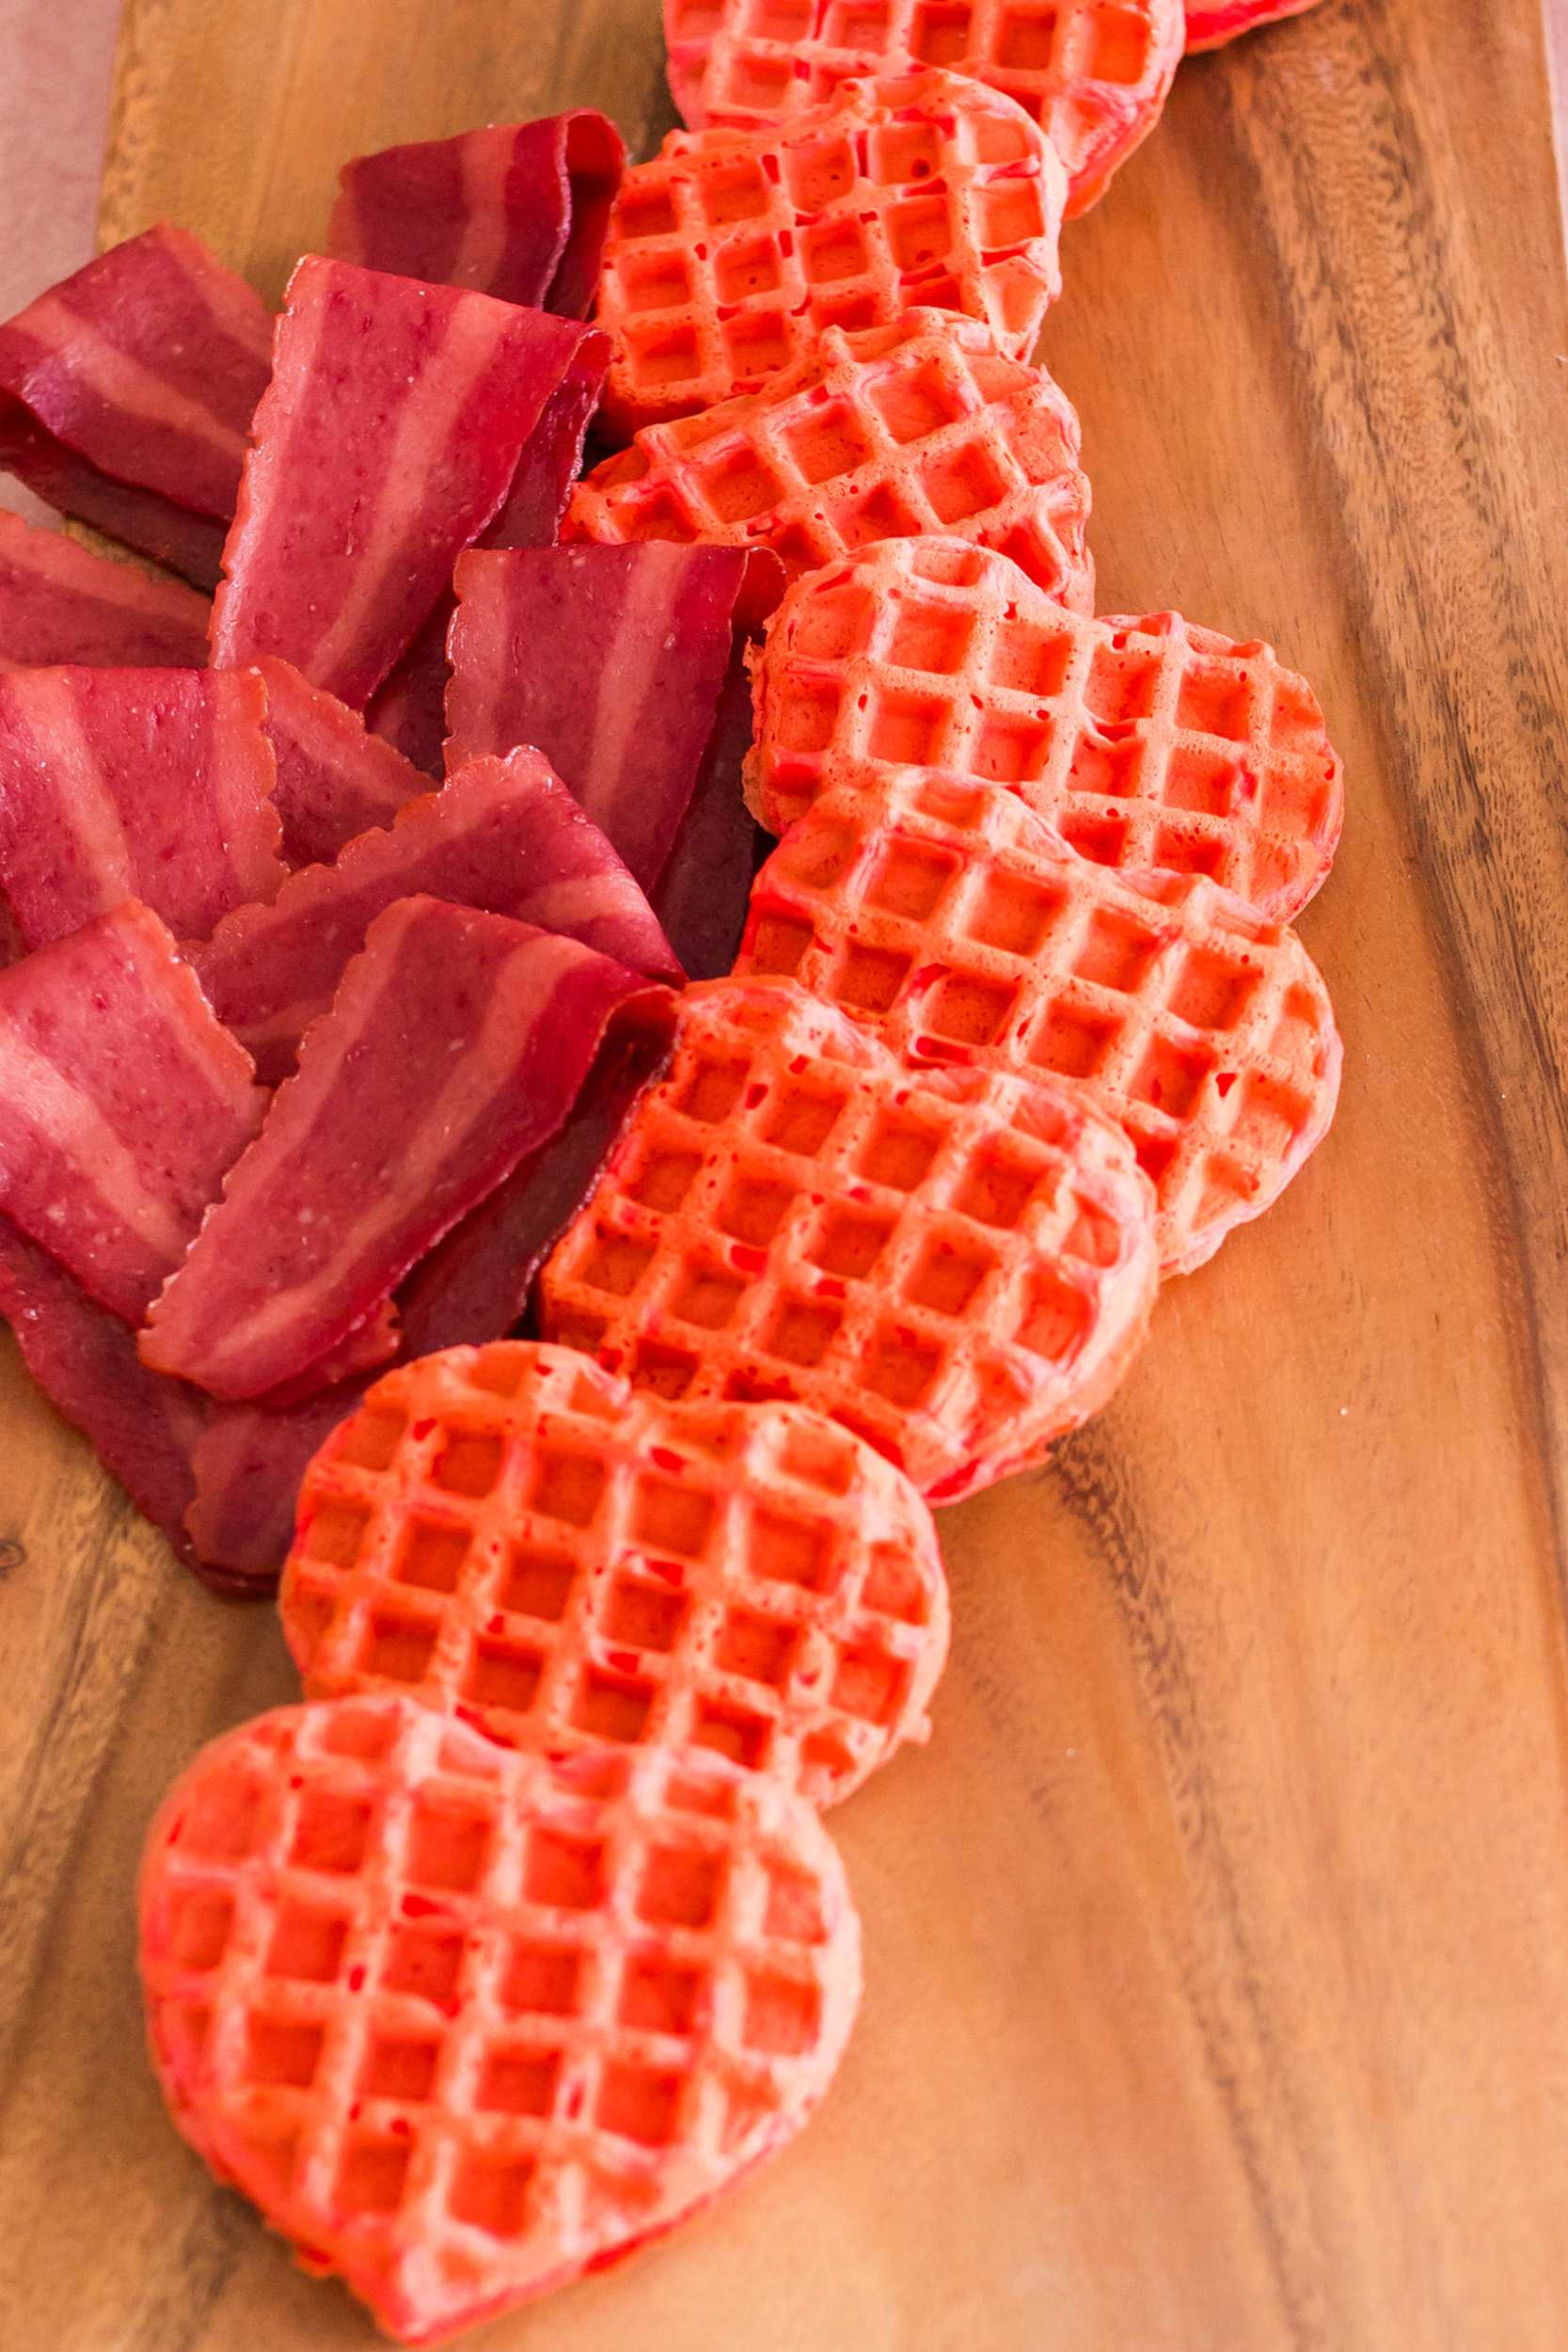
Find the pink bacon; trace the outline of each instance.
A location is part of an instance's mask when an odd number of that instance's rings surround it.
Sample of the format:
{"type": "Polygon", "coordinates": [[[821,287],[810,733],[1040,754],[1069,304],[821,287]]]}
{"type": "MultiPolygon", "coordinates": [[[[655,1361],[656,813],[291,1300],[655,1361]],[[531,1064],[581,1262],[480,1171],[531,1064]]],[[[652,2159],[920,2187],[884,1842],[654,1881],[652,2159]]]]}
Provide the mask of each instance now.
{"type": "MultiPolygon", "coordinates": [[[[258,295],[187,232],[164,223],[109,250],[0,326],[0,387],[32,421],[31,434],[14,414],[5,420],[3,461],[40,493],[144,548],[163,521],[178,541],[182,526],[161,505],[225,522],[234,510],[251,416],[268,380],[272,355],[271,321],[258,295]],[[83,468],[142,494],[118,502],[106,492],[97,498],[83,468]]],[[[156,554],[191,552],[148,546],[156,554]]],[[[211,531],[196,535],[210,547],[211,531]]]]}
{"type": "Polygon", "coordinates": [[[295,268],[277,332],[273,380],[260,405],[213,622],[214,666],[245,666],[268,653],[291,661],[311,683],[361,709],[412,639],[449,579],[455,558],[491,521],[507,497],[522,450],[586,331],[574,324],[467,294],[308,255],[295,268]]]}
{"type": "Polygon", "coordinates": [[[535,751],[524,748],[506,759],[475,760],[443,788],[406,804],[388,830],[369,832],[346,846],[335,865],[308,867],[287,882],[272,906],[244,906],[220,924],[211,942],[185,951],[219,1017],[244,1042],[268,1083],[286,1075],[308,1024],[326,1011],[349,961],[362,948],[371,922],[396,900],[420,895],[498,914],[577,940],[629,968],[671,980],[682,976],[645,899],[614,852],[535,751]]]}
{"type": "Polygon", "coordinates": [[[28,527],[18,516],[0,510],[0,670],[67,663],[99,666],[200,667],[206,662],[209,607],[206,600],[178,582],[156,580],[133,564],[106,560],[59,532],[28,527]]]}
{"type": "Polygon", "coordinates": [[[286,874],[277,853],[280,825],[271,799],[276,762],[261,729],[266,696],[258,677],[182,670],[61,666],[0,674],[0,881],[30,947],[61,938],[131,897],[139,898],[179,934],[204,935],[232,908],[275,896],[286,874]]]}
{"type": "Polygon", "coordinates": [[[277,770],[272,798],[282,826],[281,854],[291,868],[330,862],[350,840],[369,830],[389,826],[398,810],[428,788],[428,778],[367,727],[363,717],[324,691],[311,687],[291,664],[270,656],[255,664],[266,690],[266,712],[261,728],[272,746],[277,770]]]}
{"type": "Polygon", "coordinates": [[[131,901],[0,973],[0,1210],[68,1268],[96,1299],[134,1324],[181,1261],[226,1172],[258,1133],[264,1104],[249,1058],[216,1019],[166,930],[146,907],[131,901]]]}
{"type": "Polygon", "coordinates": [[[470,553],[459,559],[454,577],[459,608],[451,631],[448,766],[531,742],[540,748],[645,889],[657,880],[692,790],[730,656],[731,618],[748,561],[744,550],[650,543],[628,547],[594,546],[470,553]]]}
{"type": "Polygon", "coordinates": [[[563,1123],[616,1008],[646,984],[635,974],[575,942],[503,918],[417,896],[400,900],[374,920],[331,1006],[302,1042],[298,1074],[277,1093],[261,1137],[238,1164],[185,1261],[154,1305],[140,1343],[143,1361],[230,1399],[258,1398],[317,1364],[392,1291],[421,1255],[563,1123]]]}
{"type": "Polygon", "coordinates": [[[340,173],[341,193],[329,227],[326,251],[337,259],[429,282],[475,290],[506,301],[581,319],[594,294],[611,209],[625,165],[626,148],[613,123],[594,109],[581,109],[520,125],[492,125],[444,140],[403,145],[352,160],[340,173]]]}
{"type": "MultiPolygon", "coordinates": [[[[580,468],[588,426],[598,404],[611,352],[608,336],[587,333],[523,449],[505,503],[478,543],[486,549],[554,546],[580,468]]],[[[456,598],[447,589],[436,601],[416,637],[367,707],[369,728],[429,774],[440,774],[447,726],[445,698],[450,675],[447,644],[456,598]]]]}

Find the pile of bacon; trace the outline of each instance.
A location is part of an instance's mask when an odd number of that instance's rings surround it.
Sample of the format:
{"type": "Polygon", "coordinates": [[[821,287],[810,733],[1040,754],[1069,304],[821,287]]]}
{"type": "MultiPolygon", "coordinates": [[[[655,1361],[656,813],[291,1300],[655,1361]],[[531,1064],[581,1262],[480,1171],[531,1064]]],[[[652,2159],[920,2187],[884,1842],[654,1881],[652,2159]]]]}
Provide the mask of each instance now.
{"type": "MultiPolygon", "coordinates": [[[[1271,657],[1175,623],[1092,624],[1087,497],[1070,405],[1027,353],[1058,284],[1057,230],[1155,120],[1181,45],[1179,0],[1053,17],[1054,52],[1036,57],[1009,14],[978,59],[915,31],[822,64],[820,8],[694,12],[671,0],[672,83],[697,129],[628,171],[613,126],[590,111],[363,158],[346,167],[325,256],[301,260],[277,320],[190,234],[164,225],[112,249],[0,328],[0,460],[40,497],[164,568],[126,564],[0,514],[0,1299],[35,1376],[187,1562],[219,1591],[268,1591],[287,1552],[299,1478],[321,1440],[389,1364],[519,1328],[536,1279],[672,1050],[680,985],[728,971],[746,922],[757,814],[789,834],[761,878],[740,970],[794,977],[930,1069],[962,1061],[1064,1074],[1124,1128],[1163,1199],[1165,1267],[1198,1263],[1231,1222],[1265,1205],[1327,1124],[1338,1051],[1306,961],[1263,993],[1296,1006],[1300,1069],[1270,1030],[1217,1069],[1203,1012],[1117,1086],[1096,1062],[1094,1009],[1044,1000],[1053,1049],[995,1019],[942,1017],[930,942],[832,956],[824,908],[777,910],[831,842],[942,822],[911,777],[966,773],[1044,818],[1009,854],[1042,874],[1058,859],[1098,940],[1148,904],[1148,867],[1181,874],[1187,953],[1215,967],[1213,877],[1278,924],[1321,881],[1338,826],[1338,770],[1309,692],[1271,657]],[[1245,1063],[1245,1103],[1218,1158],[1210,1117],[1245,1063]],[[945,652],[914,644],[931,584],[949,598],[945,652]],[[759,29],[793,64],[774,91],[745,42],[759,29]],[[863,562],[902,540],[930,545],[901,579],[863,562]],[[590,426],[630,447],[576,481],[590,426]],[[874,591],[847,622],[845,560],[874,591]],[[940,740],[954,698],[988,718],[940,740]],[[1168,677],[1161,714],[1139,680],[1168,677]]],[[[671,1393],[690,1385],[736,1269],[690,1313],[623,1311],[627,1265],[567,1236],[548,1327],[671,1393]]],[[[1064,975],[1148,1027],[1148,990],[1099,948],[1064,975]]],[[[727,1392],[802,1395],[816,1360],[796,1336],[727,1392]]],[[[1259,969],[1294,946],[1254,923],[1259,969]]],[[[936,855],[974,860],[963,824],[936,855]]]]}

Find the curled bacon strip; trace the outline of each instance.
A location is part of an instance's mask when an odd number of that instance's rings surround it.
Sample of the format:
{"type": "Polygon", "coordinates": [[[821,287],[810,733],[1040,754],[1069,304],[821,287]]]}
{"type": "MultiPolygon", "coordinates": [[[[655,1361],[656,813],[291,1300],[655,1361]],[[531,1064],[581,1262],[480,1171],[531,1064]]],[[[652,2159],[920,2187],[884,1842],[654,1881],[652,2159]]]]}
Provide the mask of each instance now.
{"type": "Polygon", "coordinates": [[[302,1042],[298,1074],[278,1091],[258,1143],[241,1159],[185,1261],[155,1304],[139,1343],[144,1362],[232,1400],[261,1397],[321,1362],[396,1287],[422,1254],[562,1124],[594,1059],[612,1012],[646,984],[635,974],[575,942],[503,918],[413,896],[377,916],[325,1014],[302,1042]]]}

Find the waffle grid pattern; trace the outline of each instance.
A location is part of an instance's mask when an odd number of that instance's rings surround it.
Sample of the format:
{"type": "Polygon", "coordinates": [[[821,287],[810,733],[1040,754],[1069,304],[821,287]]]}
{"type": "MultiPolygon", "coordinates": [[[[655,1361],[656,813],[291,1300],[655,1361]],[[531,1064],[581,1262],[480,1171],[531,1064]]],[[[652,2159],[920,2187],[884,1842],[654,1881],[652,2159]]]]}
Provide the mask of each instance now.
{"type": "Polygon", "coordinates": [[[265,1715],[207,1752],[169,1797],[150,1841],[142,1883],[143,1964],[155,2054],[182,2128],[302,2246],[309,2266],[341,2268],[389,2325],[450,2301],[463,2316],[481,2278],[513,2300],[542,2257],[569,2277],[598,2249],[670,2220],[796,2129],[832,2074],[858,1996],[858,1931],[836,1854],[807,1806],[705,1755],[594,1752],[561,1763],[507,1753],[410,1701],[346,1700],[265,1715]]]}
{"type": "Polygon", "coordinates": [[[1328,1128],[1338,1091],[1341,1052],[1325,987],[1292,931],[1270,923],[1204,877],[1156,872],[1118,874],[1081,858],[1008,793],[911,770],[863,790],[827,794],[783,840],[757,877],[736,974],[786,977],[865,1024],[910,1064],[979,1066],[1067,1087],[1124,1129],[1158,1195],[1162,1270],[1190,1271],[1212,1254],[1227,1232],[1270,1206],[1328,1128]]]}
{"type": "Polygon", "coordinates": [[[577,486],[562,536],[617,544],[650,539],[770,547],[792,580],[875,541],[947,533],[1002,551],[1048,596],[1085,614],[1093,610],[1093,567],[1085,542],[1091,492],[1078,463],[1081,431],[1070,405],[1046,373],[1003,358],[984,326],[940,312],[913,311],[895,326],[852,334],[828,327],[815,355],[768,388],[688,419],[641,429],[631,449],[605,462],[577,486]]]}
{"type": "Polygon", "coordinates": [[[1069,215],[1092,204],[1115,170],[1157,121],[1186,40],[1182,0],[664,0],[672,94],[688,123],[753,127],[788,120],[803,108],[820,105],[846,78],[897,70],[911,63],[950,69],[1006,93],[1044,129],[1062,156],[1071,185],[1069,215]]]}
{"type": "Polygon", "coordinates": [[[769,625],[766,647],[753,660],[757,739],[746,771],[749,803],[768,829],[783,834],[824,790],[912,764],[1009,787],[1084,855],[1102,865],[1205,874],[1277,922],[1290,920],[1321,886],[1338,838],[1343,810],[1341,771],[1311,689],[1259,641],[1239,644],[1170,614],[1096,620],[1071,615],[1041,597],[1006,558],[958,541],[930,539],[881,544],[793,585],[769,625]]]}
{"type": "Polygon", "coordinates": [[[684,1407],[641,1395],[578,1353],[505,1342],[477,1352],[459,1348],[389,1376],[316,1457],[301,1489],[296,1539],[280,1597],[285,1628],[310,1697],[398,1689],[455,1713],[503,1744],[562,1754],[603,1741],[706,1747],[822,1804],[848,1793],[905,1739],[926,1736],[925,1708],[946,1654],[947,1594],[933,1524],[911,1486],[863,1442],[794,1406],[684,1407]]]}
{"type": "Polygon", "coordinates": [[[657,158],[628,170],[615,206],[594,316],[613,341],[603,414],[619,436],[759,389],[772,375],[811,356],[825,326],[863,329],[895,322],[914,306],[962,313],[989,325],[1000,348],[1022,361],[1032,349],[1047,309],[1061,290],[1056,244],[1067,183],[1057,157],[1036,125],[1006,99],[958,75],[933,72],[895,81],[846,83],[831,105],[803,115],[783,131],[670,134],[657,158]]]}
{"type": "Polygon", "coordinates": [[[895,1066],[863,1028],[793,987],[721,982],[687,992],[675,1059],[609,1164],[594,1196],[544,1269],[539,1298],[544,1330],[667,1394],[696,1398],[800,1397],[887,1454],[931,1500],[951,1500],[1041,1455],[1049,1440],[1098,1410],[1142,1336],[1154,1286],[1151,1200],[1122,1136],[1049,1087],[895,1066]]]}

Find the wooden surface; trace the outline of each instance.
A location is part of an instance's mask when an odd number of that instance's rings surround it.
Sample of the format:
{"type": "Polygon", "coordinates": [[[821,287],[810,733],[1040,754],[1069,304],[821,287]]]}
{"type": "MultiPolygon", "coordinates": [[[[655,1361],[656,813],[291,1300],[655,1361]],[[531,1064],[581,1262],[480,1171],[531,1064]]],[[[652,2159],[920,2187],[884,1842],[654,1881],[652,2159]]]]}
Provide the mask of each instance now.
{"type": "MultiPolygon", "coordinates": [[[[1317,682],[1349,776],[1345,849],[1302,930],[1333,987],[1348,1047],[1339,1122],[1279,1209],[1162,1299],[1150,1344],[1115,1406],[1039,1472],[944,1515],[957,1635],[934,1738],[833,1817],[866,1919],[869,1995],[848,2062],[818,2122],[784,2161],[665,2248],[474,2337],[475,2345],[590,2352],[1561,2352],[1568,2328],[1568,1812],[1564,1786],[1564,1448],[1568,1434],[1568,319],[1538,0],[1329,0],[1309,15],[1183,69],[1162,130],[1063,245],[1068,287],[1045,350],[1084,414],[1104,610],[1160,608],[1274,643],[1317,682]]],[[[0,2335],[10,2352],[316,2352],[370,2340],[343,2291],[304,2281],[238,2199],[216,2191],[166,2123],[141,2052],[130,1895],[142,1828],[166,1781],[202,1739],[294,1690],[273,1618],[201,1595],[5,1356],[0,1401],[0,2335]]],[[[359,149],[579,102],[605,104],[643,152],[668,123],[651,0],[129,0],[103,200],[106,239],[172,214],[276,296],[293,255],[321,231],[338,163],[359,149]]]]}

